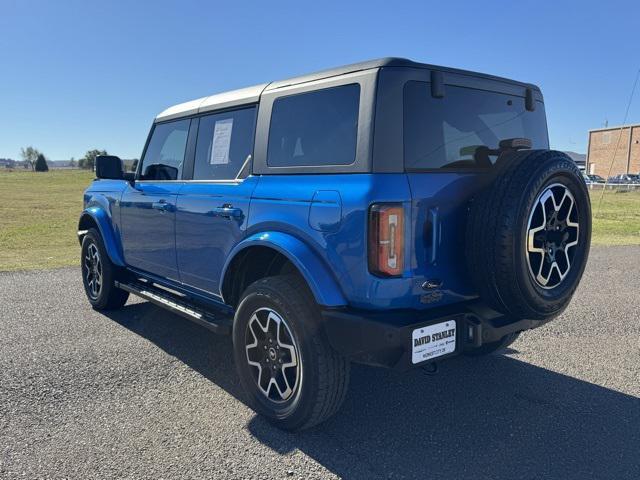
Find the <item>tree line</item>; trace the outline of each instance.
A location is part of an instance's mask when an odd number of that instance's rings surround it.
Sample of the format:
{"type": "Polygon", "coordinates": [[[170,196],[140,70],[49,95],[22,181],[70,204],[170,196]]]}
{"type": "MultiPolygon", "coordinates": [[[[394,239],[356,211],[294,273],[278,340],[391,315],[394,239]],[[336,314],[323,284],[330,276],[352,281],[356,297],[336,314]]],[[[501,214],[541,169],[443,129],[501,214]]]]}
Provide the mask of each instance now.
{"type": "Polygon", "coordinates": [[[39,151],[35,148],[31,146],[25,148],[21,148],[21,152],[20,154],[26,166],[30,167],[34,171],[48,171],[48,166],[44,154],[39,151]]]}
{"type": "MultiPolygon", "coordinates": [[[[41,172],[45,172],[49,170],[45,155],[37,149],[31,146],[21,148],[20,155],[26,168],[31,168],[32,171],[41,172]]],[[[93,149],[86,152],[84,156],[76,161],[72,156],[69,166],[84,169],[95,170],[95,160],[98,155],[108,155],[106,150],[93,149]]]]}

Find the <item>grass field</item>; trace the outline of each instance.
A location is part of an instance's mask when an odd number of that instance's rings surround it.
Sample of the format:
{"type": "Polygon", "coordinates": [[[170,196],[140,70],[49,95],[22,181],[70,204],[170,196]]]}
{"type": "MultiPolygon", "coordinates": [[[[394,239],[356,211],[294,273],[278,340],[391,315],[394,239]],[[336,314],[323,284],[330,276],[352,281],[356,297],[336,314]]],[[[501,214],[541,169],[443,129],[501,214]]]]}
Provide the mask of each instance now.
{"type": "MultiPolygon", "coordinates": [[[[0,271],[58,267],[78,264],[79,246],[76,238],[77,220],[82,207],[82,193],[93,177],[91,172],[75,170],[55,170],[45,173],[36,173],[28,171],[17,171],[11,172],[0,170],[0,271]]],[[[606,192],[599,213],[598,208],[600,191],[592,191],[592,203],[594,216],[593,245],[640,245],[640,192],[606,192]]]]}
{"type": "Polygon", "coordinates": [[[592,244],[597,245],[640,245],[640,190],[630,191],[623,191],[607,190],[600,205],[602,191],[592,190],[591,195],[593,221],[592,244]]]}
{"type": "Polygon", "coordinates": [[[94,177],[92,172],[76,170],[54,170],[43,173],[24,171],[9,172],[0,170],[0,270],[15,270],[41,268],[48,268],[78,264],[79,246],[76,235],[78,218],[82,208],[82,192],[94,177]]]}

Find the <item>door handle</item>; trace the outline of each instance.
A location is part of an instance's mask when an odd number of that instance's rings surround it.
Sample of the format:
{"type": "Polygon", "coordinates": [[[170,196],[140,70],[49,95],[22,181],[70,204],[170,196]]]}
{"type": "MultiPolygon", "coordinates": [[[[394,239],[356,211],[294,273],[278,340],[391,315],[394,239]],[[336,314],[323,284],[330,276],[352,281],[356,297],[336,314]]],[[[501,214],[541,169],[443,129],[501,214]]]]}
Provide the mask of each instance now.
{"type": "Polygon", "coordinates": [[[158,210],[162,213],[166,212],[167,211],[171,211],[172,207],[172,205],[168,203],[167,203],[165,199],[161,199],[161,200],[152,203],[152,208],[158,210]]]}
{"type": "Polygon", "coordinates": [[[226,204],[222,206],[215,208],[209,212],[210,215],[220,217],[231,219],[240,219],[243,217],[243,213],[240,208],[236,208],[231,205],[226,204]]]}

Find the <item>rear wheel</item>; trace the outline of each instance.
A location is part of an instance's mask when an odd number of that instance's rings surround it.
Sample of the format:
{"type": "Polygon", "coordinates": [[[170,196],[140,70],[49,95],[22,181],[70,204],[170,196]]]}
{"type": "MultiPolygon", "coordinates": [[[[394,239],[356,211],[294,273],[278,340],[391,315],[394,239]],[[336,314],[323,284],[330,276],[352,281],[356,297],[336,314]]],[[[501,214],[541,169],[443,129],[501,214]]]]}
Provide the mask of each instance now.
{"type": "Polygon", "coordinates": [[[121,308],[126,302],[130,293],[115,287],[116,276],[120,273],[118,267],[113,264],[108,256],[100,233],[95,229],[89,229],[82,240],[81,257],[82,278],[86,295],[93,308],[97,310],[107,310],[121,308]]]}
{"type": "Polygon", "coordinates": [[[349,362],[332,349],[324,337],[320,327],[319,310],[312,296],[297,275],[282,275],[259,280],[247,288],[236,312],[233,331],[234,356],[241,383],[253,408],[280,428],[294,431],[309,428],[325,420],[337,412],[346,394],[349,377],[349,362]]]}

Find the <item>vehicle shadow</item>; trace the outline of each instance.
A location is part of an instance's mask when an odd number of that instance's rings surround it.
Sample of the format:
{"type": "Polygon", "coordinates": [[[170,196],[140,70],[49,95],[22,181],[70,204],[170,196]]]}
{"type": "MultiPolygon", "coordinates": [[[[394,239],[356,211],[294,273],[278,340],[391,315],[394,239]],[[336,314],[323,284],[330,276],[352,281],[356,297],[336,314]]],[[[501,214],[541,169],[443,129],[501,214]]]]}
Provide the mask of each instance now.
{"type": "MultiPolygon", "coordinates": [[[[439,376],[427,376],[418,369],[404,374],[361,366],[353,366],[351,385],[343,407],[336,416],[320,426],[299,434],[285,433],[273,427],[261,417],[253,416],[248,426],[250,432],[265,445],[282,455],[298,449],[337,475],[346,478],[489,478],[493,479],[536,478],[574,479],[595,478],[640,478],[640,399],[526,363],[503,354],[473,359],[458,357],[443,364],[439,376]]],[[[107,314],[110,318],[177,358],[240,400],[244,401],[235,373],[230,338],[217,336],[196,325],[146,303],[136,303],[107,314]]]]}

